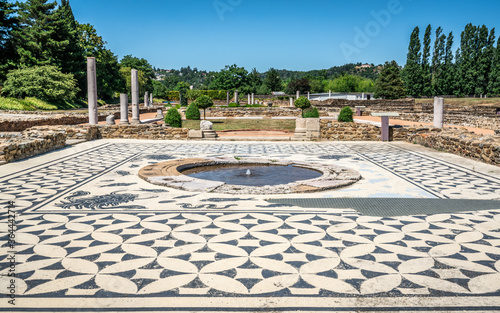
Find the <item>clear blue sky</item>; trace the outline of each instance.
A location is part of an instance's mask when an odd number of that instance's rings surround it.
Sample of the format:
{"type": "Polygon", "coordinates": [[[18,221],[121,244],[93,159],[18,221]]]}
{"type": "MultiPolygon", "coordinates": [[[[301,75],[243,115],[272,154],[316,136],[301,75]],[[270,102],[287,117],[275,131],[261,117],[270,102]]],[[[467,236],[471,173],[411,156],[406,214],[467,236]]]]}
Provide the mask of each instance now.
{"type": "Polygon", "coordinates": [[[271,67],[280,69],[299,70],[323,69],[352,62],[358,62],[379,64],[394,59],[401,65],[405,63],[410,34],[415,26],[420,26],[422,39],[426,25],[431,24],[434,31],[440,25],[446,34],[453,30],[455,38],[455,47],[466,24],[485,25],[489,28],[495,27],[500,35],[500,0],[465,1],[461,0],[358,0],[344,1],[330,0],[288,1],[257,0],[70,0],[76,19],[80,22],[92,24],[107,43],[107,47],[121,58],[129,54],[146,59],[154,66],[168,69],[189,66],[207,70],[219,70],[226,65],[236,64],[250,70],[255,67],[262,72],[271,67]]]}

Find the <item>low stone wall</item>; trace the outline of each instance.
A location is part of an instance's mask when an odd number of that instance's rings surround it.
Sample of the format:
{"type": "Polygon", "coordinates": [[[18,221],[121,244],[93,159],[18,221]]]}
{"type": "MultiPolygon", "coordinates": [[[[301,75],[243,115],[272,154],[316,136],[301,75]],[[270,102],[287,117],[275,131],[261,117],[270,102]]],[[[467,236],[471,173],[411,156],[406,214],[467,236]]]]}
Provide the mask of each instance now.
{"type": "Polygon", "coordinates": [[[411,134],[407,137],[407,141],[435,149],[444,151],[496,165],[500,165],[500,136],[484,136],[468,132],[465,130],[462,129],[458,130],[448,130],[441,132],[429,132],[417,134],[411,134]]]}
{"type": "Polygon", "coordinates": [[[39,132],[48,131],[57,132],[65,135],[68,140],[73,140],[82,139],[86,140],[105,139],[114,139],[118,138],[127,139],[155,139],[159,140],[182,139],[188,139],[188,128],[174,128],[162,125],[154,124],[124,125],[113,125],[113,126],[101,125],[96,125],[92,126],[88,125],[81,125],[41,126],[32,128],[26,131],[29,132],[39,132]]]}
{"type": "MultiPolygon", "coordinates": [[[[16,118],[8,118],[0,120],[0,131],[15,132],[19,132],[36,126],[53,125],[75,125],[88,123],[88,114],[84,113],[69,113],[59,114],[51,112],[36,112],[30,111],[29,114],[40,115],[39,117],[22,118],[24,117],[16,118]]],[[[98,118],[99,121],[105,121],[108,115],[114,115],[117,120],[120,118],[120,110],[116,111],[108,111],[100,112],[98,118]]],[[[163,107],[141,108],[139,113],[148,113],[157,112],[157,109],[163,107]]],[[[14,114],[27,114],[27,112],[11,111],[2,111],[3,113],[14,114]]],[[[131,116],[131,112],[129,109],[129,116],[131,116]]]]}
{"type": "Polygon", "coordinates": [[[188,128],[174,128],[162,125],[152,124],[142,124],[140,125],[135,125],[123,126],[117,125],[109,126],[101,125],[97,126],[97,130],[101,138],[109,139],[113,138],[136,139],[151,139],[158,140],[181,139],[188,139],[188,128]]]}
{"type": "Polygon", "coordinates": [[[320,119],[320,135],[322,140],[329,140],[352,141],[379,141],[381,137],[381,132],[379,127],[369,124],[345,123],[338,122],[330,120],[320,119]]]}
{"type": "Polygon", "coordinates": [[[57,132],[47,131],[45,132],[37,132],[31,136],[23,134],[23,137],[4,141],[5,142],[0,142],[0,165],[6,163],[22,159],[41,154],[64,147],[65,145],[66,138],[64,134],[57,132]]]}
{"type": "MultiPolygon", "coordinates": [[[[495,130],[500,128],[500,116],[491,117],[483,116],[475,116],[460,114],[444,114],[444,123],[447,124],[461,126],[467,126],[479,128],[490,129],[495,130]]],[[[404,120],[416,122],[427,123],[433,123],[433,114],[425,113],[401,113],[399,119],[404,120]]]]}

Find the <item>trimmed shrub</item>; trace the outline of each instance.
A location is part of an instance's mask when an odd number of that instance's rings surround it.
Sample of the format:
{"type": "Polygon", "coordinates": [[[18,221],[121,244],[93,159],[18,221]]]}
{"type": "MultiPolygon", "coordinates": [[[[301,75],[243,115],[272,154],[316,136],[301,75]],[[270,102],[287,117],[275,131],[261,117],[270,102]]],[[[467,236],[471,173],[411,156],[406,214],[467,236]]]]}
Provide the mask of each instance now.
{"type": "Polygon", "coordinates": [[[343,107],[345,108],[342,108],[339,114],[338,119],[339,122],[353,122],[353,112],[351,108],[347,106],[343,107]]]}
{"type": "Polygon", "coordinates": [[[294,106],[301,109],[302,111],[302,116],[304,111],[304,110],[310,107],[311,106],[311,102],[305,97],[301,96],[295,101],[294,106]]]}
{"type": "Polygon", "coordinates": [[[164,119],[165,123],[170,125],[172,127],[182,127],[182,119],[180,114],[177,109],[173,108],[170,108],[167,112],[164,119]]]}
{"type": "Polygon", "coordinates": [[[186,119],[193,120],[200,120],[200,113],[199,108],[196,103],[197,102],[192,102],[187,108],[186,112],[185,113],[186,119]]]}
{"type": "Polygon", "coordinates": [[[78,91],[77,82],[72,74],[64,74],[56,66],[36,66],[36,67],[17,69],[12,71],[8,74],[3,86],[2,93],[4,95],[17,98],[34,97],[52,103],[59,105],[63,105],[67,102],[72,102],[76,97],[78,91]]]}
{"type": "Polygon", "coordinates": [[[228,107],[238,107],[241,106],[237,103],[229,103],[228,107]]]}
{"type": "Polygon", "coordinates": [[[303,111],[302,117],[305,118],[319,118],[319,113],[316,107],[311,107],[303,111]]]}
{"type": "Polygon", "coordinates": [[[203,95],[196,99],[196,103],[199,108],[203,109],[204,113],[204,120],[205,118],[205,112],[206,108],[213,106],[213,100],[209,97],[205,95],[203,95]]]}

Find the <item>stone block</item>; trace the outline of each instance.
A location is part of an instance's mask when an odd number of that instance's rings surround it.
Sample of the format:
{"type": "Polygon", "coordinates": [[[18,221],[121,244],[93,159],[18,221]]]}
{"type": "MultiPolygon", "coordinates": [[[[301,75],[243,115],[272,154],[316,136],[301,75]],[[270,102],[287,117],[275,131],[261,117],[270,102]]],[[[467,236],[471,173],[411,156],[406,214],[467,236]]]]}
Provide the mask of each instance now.
{"type": "Polygon", "coordinates": [[[202,130],[189,130],[188,134],[188,138],[203,138],[203,135],[202,130]]]}

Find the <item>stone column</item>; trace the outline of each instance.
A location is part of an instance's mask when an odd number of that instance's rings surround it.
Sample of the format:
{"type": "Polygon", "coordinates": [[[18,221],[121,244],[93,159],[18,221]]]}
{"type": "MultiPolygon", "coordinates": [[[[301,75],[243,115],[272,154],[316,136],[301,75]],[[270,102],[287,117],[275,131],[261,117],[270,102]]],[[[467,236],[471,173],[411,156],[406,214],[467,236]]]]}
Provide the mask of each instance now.
{"type": "Polygon", "coordinates": [[[149,107],[149,105],[148,92],[146,91],[144,95],[144,107],[149,107]]]}
{"type": "Polygon", "coordinates": [[[254,97],[254,93],[252,93],[251,96],[251,103],[252,105],[255,104],[254,97]]]}
{"type": "Polygon", "coordinates": [[[120,123],[118,124],[125,125],[129,125],[128,112],[128,95],[126,94],[120,94],[120,109],[121,107],[120,123]]]}
{"type": "Polygon", "coordinates": [[[297,100],[300,96],[300,91],[296,91],[296,98],[297,100]]]}
{"type": "Polygon", "coordinates": [[[307,97],[309,101],[310,99],[310,93],[308,90],[307,97]]]}
{"type": "Polygon", "coordinates": [[[434,124],[433,122],[434,127],[439,128],[443,128],[444,120],[444,99],[442,98],[435,97],[434,100],[434,124]]]}
{"type": "Polygon", "coordinates": [[[293,97],[290,97],[290,107],[293,107],[294,105],[293,97]]]}
{"type": "Polygon", "coordinates": [[[98,125],[97,97],[97,92],[96,69],[96,61],[94,57],[87,57],[87,72],[88,94],[88,99],[89,121],[89,125],[98,125]]]}
{"type": "Polygon", "coordinates": [[[152,92],[149,96],[149,100],[151,100],[149,102],[150,106],[153,106],[153,96],[152,92]]]}
{"type": "Polygon", "coordinates": [[[329,98],[331,98],[331,90],[329,90],[329,98]]]}
{"type": "Polygon", "coordinates": [[[361,100],[365,100],[365,93],[362,93],[362,95],[361,100]]]}
{"type": "Polygon", "coordinates": [[[131,84],[132,106],[132,118],[131,123],[134,124],[140,124],[139,103],[139,89],[138,74],[138,70],[132,68],[131,73],[131,84]]]}
{"type": "Polygon", "coordinates": [[[238,90],[235,90],[234,99],[235,103],[239,103],[238,99],[239,93],[238,95],[238,90]]]}
{"type": "Polygon", "coordinates": [[[248,103],[250,106],[251,102],[251,96],[252,95],[248,94],[248,103]]]}
{"type": "Polygon", "coordinates": [[[227,91],[227,92],[227,105],[228,107],[230,102],[229,91],[227,91]]]}
{"type": "Polygon", "coordinates": [[[382,116],[381,119],[381,138],[383,142],[388,142],[389,140],[389,116],[382,116]]]}

